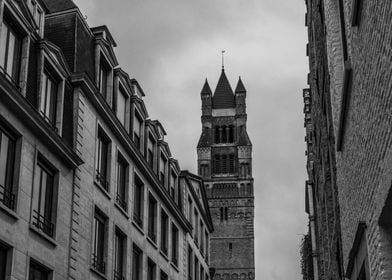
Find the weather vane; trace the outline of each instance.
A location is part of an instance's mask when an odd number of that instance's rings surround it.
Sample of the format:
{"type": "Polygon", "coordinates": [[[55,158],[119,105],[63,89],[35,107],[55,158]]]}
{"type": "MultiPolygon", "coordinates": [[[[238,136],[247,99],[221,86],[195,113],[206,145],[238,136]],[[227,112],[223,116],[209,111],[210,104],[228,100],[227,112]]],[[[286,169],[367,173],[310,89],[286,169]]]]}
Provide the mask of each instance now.
{"type": "Polygon", "coordinates": [[[222,62],[222,71],[224,68],[224,56],[225,50],[221,50],[222,62]]]}

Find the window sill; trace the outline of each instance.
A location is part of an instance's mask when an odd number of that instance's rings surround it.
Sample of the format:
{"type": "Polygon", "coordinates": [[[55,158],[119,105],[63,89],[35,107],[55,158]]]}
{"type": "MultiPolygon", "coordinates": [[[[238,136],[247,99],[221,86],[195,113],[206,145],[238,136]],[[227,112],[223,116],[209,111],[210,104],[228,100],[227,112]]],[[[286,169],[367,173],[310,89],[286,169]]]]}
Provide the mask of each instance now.
{"type": "Polygon", "coordinates": [[[143,235],[145,234],[143,228],[134,221],[132,221],[133,226],[143,235]]]}
{"type": "Polygon", "coordinates": [[[117,209],[124,215],[126,219],[129,219],[130,218],[126,210],[121,207],[116,201],[114,204],[117,209]]]}
{"type": "Polygon", "coordinates": [[[109,192],[98,183],[100,182],[94,181],[94,183],[103,193],[109,200],[111,200],[111,196],[109,192]]]}
{"type": "Polygon", "coordinates": [[[176,264],[172,261],[171,260],[171,265],[178,273],[179,271],[179,269],[177,264],[176,264]]]}
{"type": "Polygon", "coordinates": [[[160,254],[165,260],[169,262],[169,259],[167,255],[164,251],[160,250],[160,254]]]}
{"type": "Polygon", "coordinates": [[[2,211],[13,219],[15,220],[13,221],[17,221],[19,218],[16,212],[5,206],[1,203],[0,204],[0,210],[2,211]]]}
{"type": "Polygon", "coordinates": [[[147,239],[152,246],[157,249],[158,249],[158,246],[156,242],[152,240],[148,235],[147,238],[147,239]]]}
{"type": "Polygon", "coordinates": [[[30,230],[39,236],[44,239],[52,245],[52,246],[57,247],[58,244],[57,244],[56,240],[44,233],[40,230],[35,227],[34,225],[30,224],[29,227],[30,230]]]}
{"type": "Polygon", "coordinates": [[[102,279],[106,279],[105,280],[107,279],[106,275],[94,268],[95,267],[90,266],[90,269],[91,271],[102,279]]]}

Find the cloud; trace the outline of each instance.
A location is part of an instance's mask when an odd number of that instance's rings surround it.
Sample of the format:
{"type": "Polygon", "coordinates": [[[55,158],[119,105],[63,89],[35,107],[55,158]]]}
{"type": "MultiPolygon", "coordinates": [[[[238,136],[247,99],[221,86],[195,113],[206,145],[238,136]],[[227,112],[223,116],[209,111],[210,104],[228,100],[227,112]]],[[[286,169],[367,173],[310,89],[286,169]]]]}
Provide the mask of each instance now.
{"type": "Polygon", "coordinates": [[[121,66],[140,82],[147,95],[145,100],[150,117],[160,119],[168,133],[168,140],[171,150],[183,169],[196,170],[196,145],[201,131],[200,114],[200,91],[206,76],[213,90],[220,74],[220,49],[226,49],[225,65],[227,74],[233,88],[240,74],[248,91],[247,99],[248,129],[253,145],[253,174],[255,179],[256,209],[256,267],[257,279],[300,279],[299,246],[301,235],[306,231],[307,221],[304,211],[305,151],[301,92],[305,85],[308,68],[305,50],[307,32],[304,26],[305,5],[302,0],[199,0],[195,1],[173,0],[156,1],[152,0],[76,0],[83,14],[87,15],[90,26],[107,24],[118,44],[116,51],[121,66]]]}

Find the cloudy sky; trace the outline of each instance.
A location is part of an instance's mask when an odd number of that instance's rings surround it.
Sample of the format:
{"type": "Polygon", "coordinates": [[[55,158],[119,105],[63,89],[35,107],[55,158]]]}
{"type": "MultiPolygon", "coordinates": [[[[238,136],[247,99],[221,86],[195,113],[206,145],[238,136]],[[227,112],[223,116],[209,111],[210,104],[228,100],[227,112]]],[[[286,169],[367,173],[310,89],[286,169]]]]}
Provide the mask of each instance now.
{"type": "Polygon", "coordinates": [[[253,143],[253,174],[255,179],[256,211],[256,280],[274,280],[301,279],[299,263],[299,242],[306,230],[307,220],[304,211],[305,151],[302,106],[302,88],[306,86],[307,60],[305,56],[306,30],[304,26],[305,5],[304,0],[93,0],[74,0],[88,20],[89,26],[108,25],[117,43],[116,54],[122,68],[139,81],[146,94],[145,100],[150,117],[161,121],[168,133],[167,139],[174,157],[179,160],[181,168],[196,172],[196,147],[201,128],[200,117],[200,92],[206,77],[214,91],[220,72],[220,50],[225,49],[225,71],[234,88],[240,75],[247,89],[248,131],[253,143]]]}

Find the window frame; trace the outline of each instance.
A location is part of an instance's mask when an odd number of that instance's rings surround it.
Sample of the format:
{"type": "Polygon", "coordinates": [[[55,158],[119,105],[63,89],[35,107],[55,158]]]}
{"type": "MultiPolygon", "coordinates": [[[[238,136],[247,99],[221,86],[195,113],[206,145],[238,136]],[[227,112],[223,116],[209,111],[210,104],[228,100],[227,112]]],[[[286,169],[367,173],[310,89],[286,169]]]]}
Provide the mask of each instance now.
{"type": "Polygon", "coordinates": [[[169,236],[169,217],[167,213],[161,207],[160,214],[160,224],[161,228],[160,234],[161,238],[160,239],[160,250],[164,255],[168,256],[169,236]]]}
{"type": "Polygon", "coordinates": [[[99,273],[106,274],[106,260],[107,258],[106,253],[107,247],[106,249],[107,243],[107,229],[108,217],[99,209],[96,206],[94,210],[92,229],[92,244],[91,261],[91,265],[92,269],[98,271],[99,273]],[[98,224],[101,228],[96,228],[98,224]]]}
{"type": "Polygon", "coordinates": [[[123,280],[126,274],[125,267],[126,269],[127,248],[126,243],[127,245],[127,236],[117,227],[115,227],[115,238],[114,247],[113,276],[114,280],[123,280]],[[118,248],[122,248],[119,251],[118,248]]]}
{"type": "Polygon", "coordinates": [[[94,180],[101,189],[108,193],[110,192],[110,174],[111,152],[111,141],[110,139],[101,126],[98,126],[96,140],[95,168],[95,176],[94,180]],[[105,147],[104,156],[102,152],[101,147],[105,147]]]}
{"type": "Polygon", "coordinates": [[[116,197],[115,201],[118,206],[120,206],[120,208],[126,212],[128,211],[128,202],[127,204],[128,199],[127,188],[128,182],[129,164],[125,157],[119,152],[121,151],[117,151],[116,182],[116,197]],[[121,177],[123,178],[119,178],[120,176],[120,172],[122,172],[121,177]]]}
{"type": "Polygon", "coordinates": [[[132,280],[141,280],[143,275],[143,253],[141,249],[134,243],[133,242],[132,255],[132,280]],[[136,271],[137,273],[137,274],[135,273],[136,271]],[[135,268],[136,266],[136,270],[135,268]]]}
{"type": "Polygon", "coordinates": [[[37,261],[31,258],[30,257],[29,266],[29,270],[28,279],[30,280],[34,280],[37,278],[32,278],[32,268],[35,269],[39,270],[39,272],[44,273],[46,274],[45,278],[41,278],[40,276],[40,280],[48,280],[52,279],[52,277],[53,271],[47,267],[43,265],[37,261]]]}
{"type": "Polygon", "coordinates": [[[133,218],[133,222],[137,224],[136,225],[142,229],[143,229],[144,221],[143,217],[144,213],[144,195],[145,185],[143,181],[139,175],[135,172],[134,175],[134,197],[133,218]]]}
{"type": "Polygon", "coordinates": [[[171,261],[177,268],[179,264],[179,230],[177,226],[172,222],[171,225],[171,244],[172,248],[171,253],[171,261]]]}
{"type": "Polygon", "coordinates": [[[157,241],[157,228],[158,204],[157,199],[153,196],[151,192],[149,192],[148,214],[148,231],[147,235],[149,239],[151,239],[155,244],[157,241]]]}

